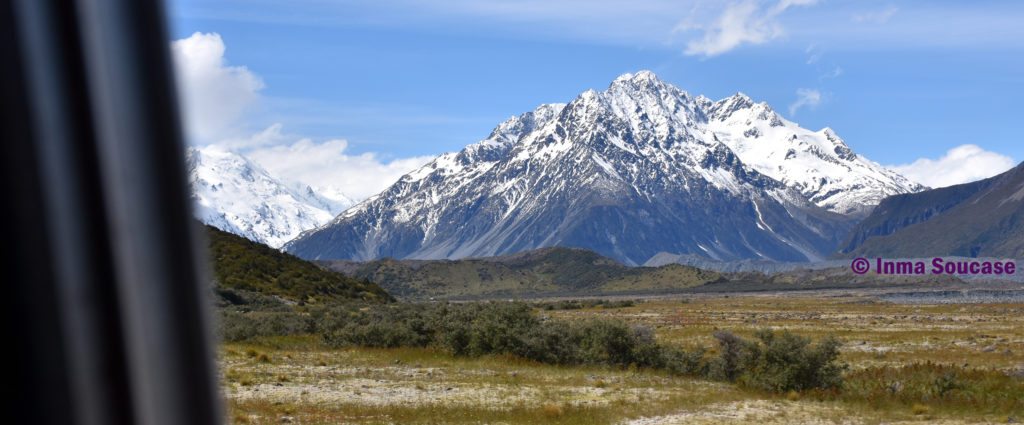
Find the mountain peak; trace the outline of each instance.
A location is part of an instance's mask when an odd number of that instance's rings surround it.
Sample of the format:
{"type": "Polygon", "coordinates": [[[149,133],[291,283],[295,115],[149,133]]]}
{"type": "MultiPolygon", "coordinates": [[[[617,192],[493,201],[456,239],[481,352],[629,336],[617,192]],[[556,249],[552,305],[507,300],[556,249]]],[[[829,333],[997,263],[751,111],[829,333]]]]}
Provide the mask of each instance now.
{"type": "Polygon", "coordinates": [[[646,82],[661,81],[652,71],[646,70],[641,70],[635,73],[625,73],[617,77],[613,82],[624,82],[628,81],[637,83],[640,82],[646,82]]]}
{"type": "Polygon", "coordinates": [[[277,248],[303,231],[329,221],[332,216],[348,205],[345,198],[327,199],[319,194],[310,186],[282,180],[239,153],[214,146],[197,148],[189,147],[186,151],[186,162],[195,208],[194,213],[203,223],[277,248]]]}
{"type": "Polygon", "coordinates": [[[284,249],[305,258],[366,260],[384,257],[428,259],[499,255],[546,247],[566,246],[590,249],[628,264],[640,264],[659,252],[688,253],[720,259],[763,258],[791,261],[813,260],[826,255],[847,225],[844,218],[820,209],[792,189],[745,165],[707,126],[702,104],[681,89],[657,79],[650,71],[622,75],[604,91],[587,90],[567,105],[546,125],[532,127],[530,133],[506,138],[510,142],[481,156],[472,146],[457,154],[447,154],[413,172],[379,195],[346,212],[330,223],[290,241],[284,249]]]}
{"type": "Polygon", "coordinates": [[[634,74],[633,80],[638,81],[660,81],[658,77],[651,71],[647,70],[641,70],[634,74]]]}
{"type": "Polygon", "coordinates": [[[728,98],[734,101],[752,105],[753,101],[748,95],[742,92],[738,91],[728,98]]]}
{"type": "Polygon", "coordinates": [[[524,114],[496,133],[506,142],[484,149],[471,145],[458,154],[445,154],[329,223],[288,243],[284,249],[304,258],[364,260],[385,257],[427,259],[493,256],[552,246],[584,247],[628,264],[640,264],[662,251],[724,260],[753,258],[803,262],[827,256],[849,228],[850,218],[835,213],[861,212],[889,194],[915,191],[904,178],[840,149],[822,133],[808,130],[782,118],[765,103],[756,103],[742,92],[713,103],[704,96],[693,97],[647,70],[620,75],[603,91],[587,90],[566,105],[533,112],[534,125],[525,125],[531,116],[524,114]]]}
{"type": "Polygon", "coordinates": [[[606,92],[619,91],[629,93],[631,97],[639,93],[649,93],[654,94],[664,92],[676,92],[681,93],[685,96],[685,92],[675,86],[660,79],[651,71],[644,70],[633,73],[628,73],[618,76],[609,86],[606,92]]]}
{"type": "Polygon", "coordinates": [[[562,103],[549,103],[540,105],[532,111],[511,117],[494,128],[488,138],[476,144],[481,145],[508,144],[517,142],[521,137],[548,123],[556,117],[567,104],[562,103]]]}
{"type": "Polygon", "coordinates": [[[729,97],[720,100],[711,104],[707,112],[709,118],[721,121],[727,120],[739,111],[750,110],[757,104],[748,96],[742,92],[739,92],[729,97]]]}

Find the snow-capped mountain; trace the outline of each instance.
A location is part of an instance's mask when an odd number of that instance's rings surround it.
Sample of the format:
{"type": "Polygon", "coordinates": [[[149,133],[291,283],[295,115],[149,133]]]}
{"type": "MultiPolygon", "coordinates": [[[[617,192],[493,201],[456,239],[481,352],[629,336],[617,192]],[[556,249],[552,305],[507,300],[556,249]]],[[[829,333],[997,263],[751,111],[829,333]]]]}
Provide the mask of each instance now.
{"type": "MultiPolygon", "coordinates": [[[[811,203],[803,187],[797,190],[746,163],[723,139],[750,129],[726,130],[722,122],[740,118],[741,108],[730,111],[727,103],[692,96],[646,71],[620,76],[603,92],[588,90],[567,104],[549,104],[500,124],[485,140],[448,154],[407,175],[381,193],[348,210],[324,226],[307,232],[285,245],[286,250],[305,258],[363,260],[384,257],[433,259],[496,255],[550,246],[583,247],[630,264],[640,264],[659,252],[699,255],[720,260],[754,258],[789,261],[818,260],[829,254],[850,228],[852,219],[811,203]]],[[[830,194],[818,197],[841,208],[850,204],[830,194]]],[[[769,125],[775,120],[787,125],[781,118],[766,114],[769,125]]],[[[809,138],[812,131],[797,135],[809,138]]]]}
{"type": "Polygon", "coordinates": [[[854,153],[834,131],[827,127],[818,131],[811,131],[781,117],[766,102],[756,103],[744,94],[738,94],[716,102],[701,97],[699,102],[707,117],[706,127],[721,141],[731,148],[745,164],[799,191],[814,203],[834,212],[861,216],[866,214],[885,197],[898,194],[918,192],[926,188],[898,174],[854,153]]]}
{"type": "Polygon", "coordinates": [[[299,187],[311,188],[321,203],[327,206],[332,215],[332,218],[348,208],[356,204],[356,201],[349,197],[339,188],[332,185],[310,186],[299,183],[299,187]]]}
{"type": "Polygon", "coordinates": [[[279,247],[302,232],[327,222],[337,214],[353,203],[349,201],[346,205],[344,195],[336,194],[332,199],[318,193],[308,186],[296,183],[282,181],[240,154],[213,147],[189,148],[186,153],[186,161],[195,207],[195,214],[202,222],[234,234],[275,247],[279,247]]]}

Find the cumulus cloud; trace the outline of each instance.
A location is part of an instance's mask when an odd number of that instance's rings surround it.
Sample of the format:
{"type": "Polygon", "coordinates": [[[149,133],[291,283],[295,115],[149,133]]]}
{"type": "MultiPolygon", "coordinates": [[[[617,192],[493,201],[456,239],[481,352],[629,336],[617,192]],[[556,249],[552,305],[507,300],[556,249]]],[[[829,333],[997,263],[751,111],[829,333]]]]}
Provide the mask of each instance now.
{"type": "Polygon", "coordinates": [[[292,142],[298,138],[298,136],[287,135],[283,131],[283,125],[280,123],[275,123],[262,130],[257,132],[236,137],[230,137],[219,140],[215,143],[218,146],[227,149],[239,151],[266,146],[292,142]]]}
{"type": "Polygon", "coordinates": [[[262,79],[246,67],[229,65],[225,56],[226,46],[219,33],[197,33],[187,38],[172,42],[172,49],[188,137],[191,144],[212,145],[237,152],[255,161],[278,177],[288,181],[309,185],[326,197],[337,200],[359,201],[383,190],[403,175],[428,162],[433,157],[423,156],[385,160],[375,153],[349,154],[348,143],[342,139],[319,142],[284,132],[282,123],[259,124],[252,113],[261,103],[260,91],[264,86],[262,79]],[[251,129],[265,127],[261,132],[251,129]]]}
{"type": "Polygon", "coordinates": [[[793,103],[789,105],[789,115],[792,116],[796,114],[799,109],[806,107],[813,109],[822,103],[822,95],[819,90],[800,88],[796,90],[797,98],[793,103]]]}
{"type": "Polygon", "coordinates": [[[703,30],[703,37],[688,42],[685,51],[686,55],[698,55],[708,57],[724,53],[745,44],[761,44],[782,35],[784,31],[777,18],[790,7],[812,5],[817,0],[783,0],[770,5],[754,0],[748,0],[730,4],[712,24],[708,26],[686,23],[678,25],[677,30],[703,30]]]}
{"type": "Polygon", "coordinates": [[[289,180],[302,182],[327,195],[333,192],[339,191],[352,200],[359,201],[382,191],[395,182],[403,175],[427,163],[435,157],[429,156],[420,156],[390,160],[384,160],[374,153],[347,154],[348,142],[340,139],[317,142],[307,139],[302,139],[289,144],[267,146],[250,150],[246,155],[274,174],[289,180]]]}
{"type": "Polygon", "coordinates": [[[852,21],[858,23],[883,24],[889,21],[899,10],[896,6],[890,6],[882,10],[866,12],[855,14],[851,17],[852,21]]]}
{"type": "Polygon", "coordinates": [[[921,158],[909,164],[895,165],[888,167],[919,183],[934,188],[950,186],[974,181],[994,176],[1011,168],[1017,164],[1012,158],[995,152],[987,151],[977,145],[965,144],[951,149],[943,156],[937,159],[921,158]]]}
{"type": "Polygon", "coordinates": [[[245,129],[244,115],[255,106],[259,99],[259,91],[265,86],[260,78],[243,66],[229,66],[225,58],[226,46],[219,34],[196,32],[187,38],[171,42],[187,133],[191,143],[198,144],[207,144],[223,138],[237,135],[245,129]]]}

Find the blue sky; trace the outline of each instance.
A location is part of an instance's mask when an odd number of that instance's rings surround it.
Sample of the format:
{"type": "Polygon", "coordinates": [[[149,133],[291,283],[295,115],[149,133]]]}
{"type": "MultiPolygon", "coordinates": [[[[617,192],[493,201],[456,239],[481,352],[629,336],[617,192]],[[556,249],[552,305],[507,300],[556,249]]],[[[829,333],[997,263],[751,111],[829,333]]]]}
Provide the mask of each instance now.
{"type": "Polygon", "coordinates": [[[770,104],[783,115],[807,128],[833,127],[855,151],[885,165],[907,164],[931,158],[917,173],[936,173],[938,164],[953,148],[974,144],[989,160],[972,163],[973,168],[1001,167],[1024,158],[1024,143],[1018,125],[1024,84],[1024,2],[746,0],[733,2],[641,0],[622,2],[599,0],[416,1],[408,0],[344,1],[168,0],[174,39],[186,39],[194,33],[217,34],[224,49],[219,67],[251,78],[232,99],[247,99],[230,118],[236,121],[229,131],[209,132],[207,141],[246,140],[276,124],[262,146],[289,144],[301,139],[314,144],[343,138],[342,154],[367,157],[379,165],[404,160],[405,169],[437,153],[455,150],[484,137],[499,121],[547,102],[566,102],[588,88],[603,89],[619,74],[647,68],[687,91],[717,99],[739,91],[770,104]]]}

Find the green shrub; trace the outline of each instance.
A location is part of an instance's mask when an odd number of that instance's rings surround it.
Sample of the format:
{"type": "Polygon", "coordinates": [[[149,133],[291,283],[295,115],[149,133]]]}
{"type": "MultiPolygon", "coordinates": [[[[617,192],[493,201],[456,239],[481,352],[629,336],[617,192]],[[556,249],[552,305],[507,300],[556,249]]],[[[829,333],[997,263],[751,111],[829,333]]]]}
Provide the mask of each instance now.
{"type": "Polygon", "coordinates": [[[432,341],[433,332],[425,319],[422,308],[407,308],[391,305],[384,305],[373,308],[356,309],[352,308],[338,308],[317,314],[320,330],[325,344],[332,347],[354,346],[384,348],[407,347],[424,347],[432,341]]]}
{"type": "Polygon", "coordinates": [[[713,335],[719,346],[719,356],[711,361],[708,370],[709,376],[714,379],[723,380],[731,382],[735,382],[739,377],[742,372],[744,357],[748,349],[749,342],[727,331],[716,331],[713,335]]]}
{"type": "Polygon", "coordinates": [[[463,352],[471,356],[478,356],[490,354],[511,354],[526,357],[531,350],[527,345],[528,335],[538,329],[540,324],[539,320],[533,315],[530,307],[522,303],[490,303],[475,305],[474,317],[470,324],[468,345],[463,352]]]}
{"type": "Polygon", "coordinates": [[[623,322],[600,319],[581,323],[576,330],[580,335],[580,353],[583,363],[598,364],[627,365],[631,363],[634,345],[633,335],[627,325],[623,322]]]}
{"type": "MultiPolygon", "coordinates": [[[[574,365],[580,364],[659,369],[673,374],[709,377],[763,390],[782,393],[815,389],[832,389],[841,386],[844,366],[837,362],[839,341],[828,337],[812,345],[810,339],[785,332],[759,331],[754,339],[745,339],[726,331],[714,332],[719,347],[717,355],[708,359],[704,347],[689,351],[659,343],[652,328],[632,325],[618,319],[598,319],[572,322],[538,317],[532,305],[520,302],[483,302],[451,304],[378,304],[356,303],[309,306],[283,311],[245,311],[223,310],[221,330],[224,340],[237,341],[267,336],[318,333],[325,345],[332,347],[434,347],[457,356],[510,355],[547,364],[574,365]]],[[[936,374],[927,380],[931,396],[941,398],[959,391],[959,374],[936,374]]],[[[231,293],[224,297],[243,304],[231,308],[246,308],[248,301],[231,293]]]]}
{"type": "Polygon", "coordinates": [[[324,340],[327,345],[336,347],[353,346],[385,348],[391,348],[407,346],[425,346],[422,337],[411,329],[403,326],[396,326],[392,324],[372,323],[363,325],[350,325],[346,327],[324,335],[324,340]]]}
{"type": "Polygon", "coordinates": [[[761,344],[753,344],[748,366],[743,379],[747,385],[770,391],[783,392],[791,390],[800,391],[811,389],[839,388],[842,383],[842,373],[846,367],[837,362],[841,343],[833,337],[826,337],[813,346],[809,338],[797,336],[785,331],[778,333],[763,329],[756,334],[761,344]]]}
{"type": "Polygon", "coordinates": [[[812,346],[810,338],[797,336],[787,331],[777,332],[762,329],[755,334],[756,340],[746,340],[727,332],[716,332],[715,337],[719,341],[720,355],[710,364],[709,373],[712,377],[740,383],[746,386],[772,392],[803,391],[813,389],[826,389],[839,388],[842,384],[842,374],[846,366],[837,362],[841,343],[833,337],[827,337],[812,346]]]}
{"type": "Polygon", "coordinates": [[[544,321],[536,331],[524,337],[525,347],[522,357],[543,363],[569,365],[582,363],[579,347],[580,334],[569,323],[562,321],[544,321]]]}
{"type": "Polygon", "coordinates": [[[313,321],[306,315],[294,312],[278,312],[274,311],[268,312],[249,312],[223,311],[220,316],[219,327],[219,334],[222,340],[232,342],[248,340],[261,337],[306,334],[314,332],[315,328],[313,321]]]}
{"type": "Polygon", "coordinates": [[[529,305],[522,303],[477,303],[458,305],[446,305],[437,309],[433,322],[436,332],[436,345],[455,355],[476,356],[502,354],[509,354],[540,362],[554,364],[589,364],[622,366],[635,365],[643,367],[664,368],[668,362],[665,356],[666,350],[655,342],[653,331],[645,327],[630,327],[624,322],[616,320],[595,320],[575,323],[553,320],[542,320],[535,315],[529,305]]]}
{"type": "Polygon", "coordinates": [[[472,323],[474,319],[472,312],[465,308],[452,308],[446,305],[440,308],[437,312],[434,319],[436,343],[442,348],[451,353],[458,356],[468,355],[468,347],[470,346],[472,323]]]}
{"type": "Polygon", "coordinates": [[[610,309],[630,307],[636,305],[637,301],[633,300],[620,300],[616,301],[599,299],[589,299],[587,300],[565,300],[546,302],[539,302],[534,304],[537,308],[550,311],[553,310],[571,310],[600,307],[601,308],[610,309]]]}
{"type": "Polygon", "coordinates": [[[661,347],[661,357],[664,363],[663,368],[670,373],[676,375],[708,376],[709,365],[705,360],[706,349],[702,347],[692,351],[687,351],[674,347],[661,347]]]}

